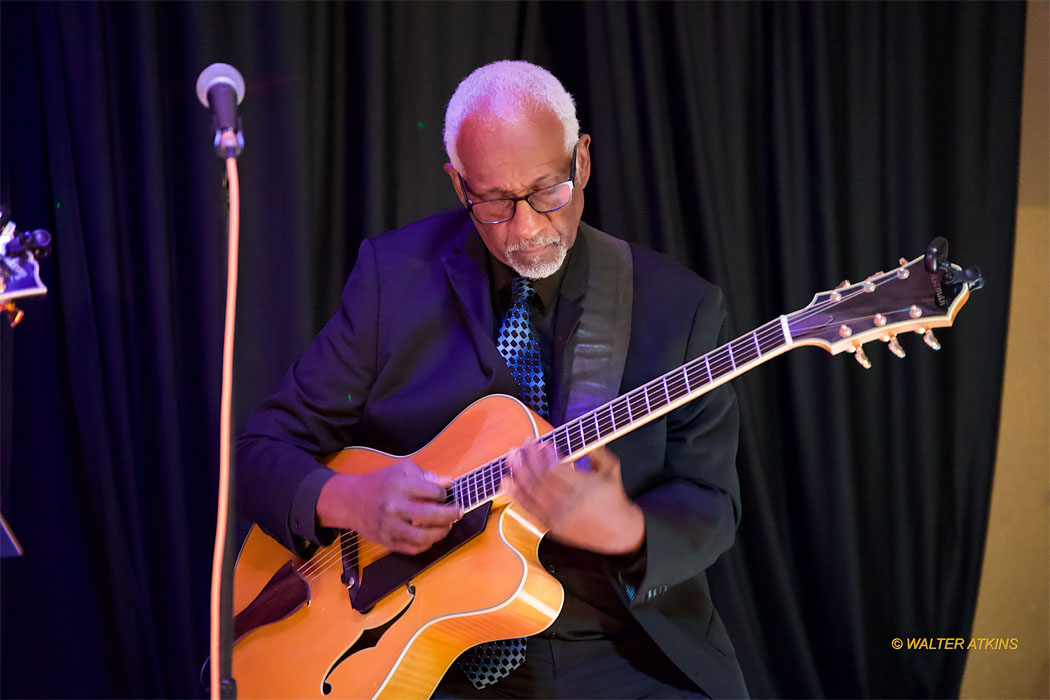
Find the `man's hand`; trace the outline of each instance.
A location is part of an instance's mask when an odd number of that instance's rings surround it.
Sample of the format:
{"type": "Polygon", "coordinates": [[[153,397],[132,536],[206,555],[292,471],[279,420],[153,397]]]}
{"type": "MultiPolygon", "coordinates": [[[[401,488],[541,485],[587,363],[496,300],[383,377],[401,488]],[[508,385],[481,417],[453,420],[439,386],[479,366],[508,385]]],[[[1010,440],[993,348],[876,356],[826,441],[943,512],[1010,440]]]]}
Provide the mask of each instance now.
{"type": "Polygon", "coordinates": [[[511,471],[508,490],[510,498],[520,504],[547,527],[551,536],[568,545],[604,554],[624,554],[637,551],[645,540],[645,524],[641,508],[627,497],[621,480],[619,458],[603,447],[590,454],[591,471],[577,471],[570,463],[558,463],[553,445],[530,440],[521,448],[511,453],[508,460],[511,471]]]}
{"type": "Polygon", "coordinates": [[[462,514],[458,505],[446,503],[446,489],[453,481],[424,470],[407,458],[377,470],[363,475],[337,474],[326,482],[319,495],[316,510],[319,524],[325,527],[354,530],[365,539],[383,546],[392,551],[408,554],[418,554],[445,537],[462,514]]]}

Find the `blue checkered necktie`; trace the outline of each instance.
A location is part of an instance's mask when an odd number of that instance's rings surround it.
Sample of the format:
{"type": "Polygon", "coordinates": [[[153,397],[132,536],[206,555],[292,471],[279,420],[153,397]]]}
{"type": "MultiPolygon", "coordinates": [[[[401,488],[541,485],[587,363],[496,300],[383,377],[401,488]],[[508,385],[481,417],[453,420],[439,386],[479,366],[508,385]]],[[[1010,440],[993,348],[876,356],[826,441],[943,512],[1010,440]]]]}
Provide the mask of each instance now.
{"type": "MultiPolygon", "coordinates": [[[[502,322],[497,342],[497,346],[520,389],[523,402],[545,418],[549,418],[549,414],[538,338],[531,322],[531,300],[535,293],[529,280],[519,276],[513,280],[511,305],[502,322]]],[[[485,643],[467,650],[458,660],[460,668],[475,687],[480,690],[501,680],[525,661],[526,638],[516,638],[485,643]]]]}
{"type": "Polygon", "coordinates": [[[502,322],[497,342],[497,346],[521,391],[523,402],[545,418],[549,418],[549,413],[538,338],[531,321],[531,302],[535,292],[529,280],[519,276],[513,280],[511,305],[502,322]]]}

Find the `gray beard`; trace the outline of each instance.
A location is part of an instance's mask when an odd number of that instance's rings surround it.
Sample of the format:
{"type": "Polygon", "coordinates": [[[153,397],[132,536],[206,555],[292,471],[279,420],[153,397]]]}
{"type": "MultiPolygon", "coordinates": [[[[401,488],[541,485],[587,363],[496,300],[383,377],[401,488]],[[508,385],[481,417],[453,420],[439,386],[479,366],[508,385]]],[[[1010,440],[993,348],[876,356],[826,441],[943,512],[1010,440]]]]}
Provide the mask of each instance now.
{"type": "Polygon", "coordinates": [[[510,246],[506,249],[506,254],[511,267],[521,276],[530,279],[537,280],[546,278],[552,275],[560,269],[569,251],[560,237],[536,240],[527,245],[521,244],[510,246]],[[514,254],[520,250],[528,248],[546,246],[552,244],[556,245],[557,255],[549,261],[518,260],[514,254]]]}

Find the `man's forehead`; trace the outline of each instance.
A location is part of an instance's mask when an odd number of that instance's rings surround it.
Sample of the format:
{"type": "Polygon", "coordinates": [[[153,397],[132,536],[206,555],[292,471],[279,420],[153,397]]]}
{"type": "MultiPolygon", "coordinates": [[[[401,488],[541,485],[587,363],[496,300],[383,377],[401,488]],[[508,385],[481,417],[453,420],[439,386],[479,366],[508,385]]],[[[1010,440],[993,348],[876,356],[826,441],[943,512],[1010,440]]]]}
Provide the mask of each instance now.
{"type": "Polygon", "coordinates": [[[552,113],[532,113],[514,121],[498,118],[471,117],[465,120],[457,141],[457,148],[464,170],[462,174],[476,194],[509,191],[559,180],[565,178],[566,155],[564,151],[564,126],[552,113]]]}

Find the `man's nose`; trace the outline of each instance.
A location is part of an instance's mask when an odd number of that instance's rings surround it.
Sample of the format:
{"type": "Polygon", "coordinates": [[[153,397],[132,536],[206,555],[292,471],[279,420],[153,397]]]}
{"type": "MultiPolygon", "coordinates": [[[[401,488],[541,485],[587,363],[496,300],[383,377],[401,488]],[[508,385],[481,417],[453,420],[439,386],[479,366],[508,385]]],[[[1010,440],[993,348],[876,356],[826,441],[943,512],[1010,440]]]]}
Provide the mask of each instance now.
{"type": "Polygon", "coordinates": [[[532,238],[538,236],[546,226],[547,221],[544,216],[536,212],[526,200],[523,199],[516,202],[516,210],[514,215],[510,222],[511,230],[518,238],[532,238]]]}

